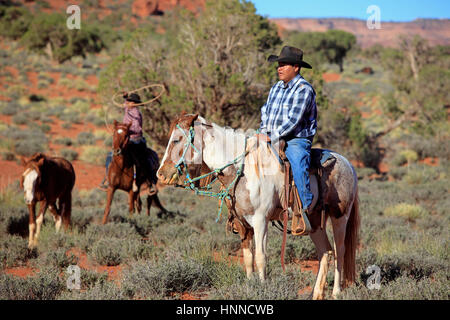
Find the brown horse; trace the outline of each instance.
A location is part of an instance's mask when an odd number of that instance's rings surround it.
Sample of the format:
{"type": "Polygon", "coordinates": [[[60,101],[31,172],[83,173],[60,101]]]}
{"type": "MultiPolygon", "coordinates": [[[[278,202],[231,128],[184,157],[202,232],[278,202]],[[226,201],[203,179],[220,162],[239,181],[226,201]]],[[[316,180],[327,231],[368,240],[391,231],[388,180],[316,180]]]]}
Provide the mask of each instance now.
{"type": "Polygon", "coordinates": [[[28,160],[22,159],[22,163],[25,169],[22,175],[20,184],[23,189],[25,194],[25,201],[29,210],[29,242],[28,246],[31,248],[36,246],[41,227],[46,209],[49,208],[54,218],[56,230],[58,232],[62,223],[66,231],[70,225],[72,197],[71,193],[75,183],[75,172],[70,162],[63,158],[57,157],[49,157],[42,153],[37,153],[28,160]],[[35,217],[36,203],[40,202],[40,210],[37,219],[35,217]],[[58,199],[58,207],[56,202],[58,199]]]}
{"type": "Polygon", "coordinates": [[[131,124],[124,124],[114,121],[113,146],[113,157],[108,169],[107,177],[108,181],[107,200],[102,223],[106,223],[109,215],[112,201],[115,191],[119,189],[128,192],[129,196],[129,212],[131,216],[134,212],[136,207],[140,214],[142,203],[140,197],[140,189],[142,184],[146,183],[146,181],[150,181],[152,185],[148,185],[149,192],[147,198],[147,215],[150,215],[150,208],[153,201],[159,209],[166,213],[166,209],[161,204],[157,195],[156,182],[156,170],[158,169],[159,163],[156,153],[150,149],[146,148],[152,163],[149,174],[154,176],[145,177],[142,171],[136,172],[136,179],[134,179],[135,167],[132,157],[128,148],[129,144],[129,129],[131,124]]]}
{"type": "MultiPolygon", "coordinates": [[[[162,183],[185,185],[189,175],[193,182],[197,176],[191,174],[191,168],[205,164],[211,172],[216,174],[224,190],[230,190],[229,197],[225,199],[232,215],[229,221],[235,230],[240,233],[245,267],[249,278],[253,272],[254,261],[258,269],[260,280],[266,280],[266,264],[268,224],[272,220],[280,220],[284,193],[284,173],[277,156],[266,142],[261,143],[255,135],[248,136],[243,132],[229,128],[223,128],[196,115],[183,115],[172,123],[170,137],[163,160],[157,174],[162,183]],[[254,251],[252,244],[254,239],[254,251]]],[[[321,190],[322,205],[314,207],[310,219],[312,230],[309,234],[318,252],[319,270],[313,292],[313,299],[323,299],[328,269],[328,256],[335,255],[333,298],[341,292],[341,286],[354,282],[356,274],[356,266],[355,259],[359,228],[358,188],[355,170],[346,158],[335,152],[329,152],[336,162],[326,168],[320,178],[313,175],[311,181],[316,184],[313,203],[317,201],[319,195],[317,190],[321,190]],[[329,217],[333,226],[333,248],[328,239],[326,228],[321,228],[321,206],[324,210],[324,227],[329,217]]]]}

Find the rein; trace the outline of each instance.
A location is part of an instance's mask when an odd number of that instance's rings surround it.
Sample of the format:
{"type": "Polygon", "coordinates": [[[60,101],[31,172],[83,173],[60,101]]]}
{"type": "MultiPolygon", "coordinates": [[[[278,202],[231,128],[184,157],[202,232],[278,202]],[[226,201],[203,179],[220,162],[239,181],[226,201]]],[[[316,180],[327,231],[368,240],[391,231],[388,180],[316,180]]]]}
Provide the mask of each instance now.
{"type": "Polygon", "coordinates": [[[194,191],[196,195],[203,195],[213,197],[217,197],[219,201],[218,215],[216,219],[216,222],[220,221],[224,200],[227,199],[231,200],[230,192],[232,188],[243,173],[244,161],[245,158],[248,153],[246,150],[247,144],[247,137],[245,137],[244,152],[232,161],[223,166],[203,175],[197,177],[191,178],[187,169],[188,167],[185,158],[186,153],[191,146],[198,154],[199,152],[194,144],[195,131],[193,125],[189,129],[189,135],[187,135],[183,129],[177,124],[176,127],[181,130],[181,131],[188,141],[184,145],[185,148],[181,157],[175,166],[180,176],[184,174],[183,169],[184,169],[186,176],[183,186],[187,189],[194,191]],[[228,166],[236,165],[239,161],[241,162],[239,167],[236,172],[236,175],[232,182],[224,189],[218,192],[208,191],[217,180],[217,176],[208,184],[204,187],[196,187],[194,183],[211,175],[222,173],[228,166]],[[181,166],[183,166],[182,170],[181,166]]]}

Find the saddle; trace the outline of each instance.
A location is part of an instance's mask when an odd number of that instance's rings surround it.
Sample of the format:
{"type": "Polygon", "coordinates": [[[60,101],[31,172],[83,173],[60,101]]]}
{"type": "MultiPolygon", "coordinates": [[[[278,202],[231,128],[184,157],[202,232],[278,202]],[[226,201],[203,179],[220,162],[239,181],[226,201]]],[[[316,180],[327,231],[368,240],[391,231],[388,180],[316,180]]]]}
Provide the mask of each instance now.
{"type": "MultiPolygon", "coordinates": [[[[321,228],[324,228],[325,219],[319,184],[322,174],[324,168],[330,166],[336,160],[332,154],[327,150],[315,148],[311,149],[311,157],[309,173],[311,177],[311,190],[314,184],[318,187],[313,190],[314,196],[314,200],[307,212],[303,210],[302,205],[297,188],[294,182],[290,164],[285,154],[286,143],[283,139],[277,145],[279,152],[271,145],[278,157],[283,169],[285,176],[284,191],[282,199],[282,212],[280,213],[278,221],[282,220],[283,228],[286,229],[288,220],[291,220],[291,234],[298,236],[308,235],[312,230],[308,217],[313,212],[313,209],[322,208],[321,213],[321,228]],[[312,181],[315,177],[316,181],[312,181]]],[[[316,212],[319,210],[314,210],[316,212]]]]}

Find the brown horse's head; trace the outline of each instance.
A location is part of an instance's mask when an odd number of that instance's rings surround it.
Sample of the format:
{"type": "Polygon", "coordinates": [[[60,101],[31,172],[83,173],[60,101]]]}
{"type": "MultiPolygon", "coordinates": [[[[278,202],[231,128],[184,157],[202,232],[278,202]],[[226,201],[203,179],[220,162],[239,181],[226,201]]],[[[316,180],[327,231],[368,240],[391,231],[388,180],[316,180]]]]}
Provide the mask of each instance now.
{"type": "Polygon", "coordinates": [[[203,142],[201,136],[202,130],[194,126],[194,122],[198,119],[198,114],[183,114],[172,122],[170,127],[169,140],[163,159],[157,173],[157,177],[165,184],[183,184],[186,173],[186,169],[189,170],[189,175],[192,177],[198,176],[204,165],[202,159],[201,151],[203,142]]]}
{"type": "Polygon", "coordinates": [[[129,141],[129,129],[131,125],[131,123],[127,124],[123,124],[118,122],[114,119],[114,123],[113,144],[113,151],[114,155],[118,155],[122,153],[123,149],[126,147],[129,141]]]}
{"type": "Polygon", "coordinates": [[[22,164],[24,167],[24,171],[21,177],[20,184],[21,187],[24,191],[24,198],[27,205],[29,205],[36,201],[36,192],[40,185],[42,177],[42,171],[45,163],[46,157],[43,153],[36,153],[28,160],[22,157],[22,164]]]}

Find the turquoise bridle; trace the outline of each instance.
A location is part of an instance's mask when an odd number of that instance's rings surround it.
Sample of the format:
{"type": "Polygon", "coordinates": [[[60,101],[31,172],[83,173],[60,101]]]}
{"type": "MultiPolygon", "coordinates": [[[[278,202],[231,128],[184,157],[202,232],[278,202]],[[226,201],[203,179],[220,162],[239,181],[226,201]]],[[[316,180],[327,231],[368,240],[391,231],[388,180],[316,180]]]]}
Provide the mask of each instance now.
{"type": "Polygon", "coordinates": [[[225,198],[231,200],[230,191],[237,181],[243,172],[245,156],[249,153],[246,149],[247,145],[247,136],[245,139],[244,152],[232,161],[223,166],[208,173],[197,177],[192,178],[190,177],[188,167],[185,158],[187,152],[191,147],[198,153],[200,153],[194,144],[195,131],[194,126],[190,126],[188,135],[178,124],[176,126],[183,134],[186,139],[186,143],[184,145],[184,149],[181,157],[175,165],[179,176],[186,175],[182,188],[193,190],[198,195],[202,195],[219,198],[219,207],[216,222],[220,220],[224,200],[225,198]],[[237,170],[236,175],[232,182],[228,186],[228,187],[218,192],[208,191],[212,189],[212,186],[218,179],[217,175],[230,166],[238,164],[236,163],[240,162],[240,166],[237,170]],[[196,187],[195,182],[208,177],[212,175],[216,175],[213,180],[204,187],[196,187]]]}

